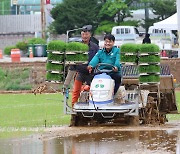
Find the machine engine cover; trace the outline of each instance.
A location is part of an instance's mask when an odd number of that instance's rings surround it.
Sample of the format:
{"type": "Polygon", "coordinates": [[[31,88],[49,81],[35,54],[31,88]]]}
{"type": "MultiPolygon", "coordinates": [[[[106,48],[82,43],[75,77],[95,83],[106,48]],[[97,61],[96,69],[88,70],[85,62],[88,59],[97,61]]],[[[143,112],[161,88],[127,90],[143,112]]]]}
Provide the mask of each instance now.
{"type": "Polygon", "coordinates": [[[105,73],[101,73],[103,74],[95,75],[95,76],[92,81],[90,88],[90,94],[89,103],[92,104],[92,103],[102,105],[106,104],[113,103],[114,89],[115,84],[113,79],[108,75],[105,73]]]}

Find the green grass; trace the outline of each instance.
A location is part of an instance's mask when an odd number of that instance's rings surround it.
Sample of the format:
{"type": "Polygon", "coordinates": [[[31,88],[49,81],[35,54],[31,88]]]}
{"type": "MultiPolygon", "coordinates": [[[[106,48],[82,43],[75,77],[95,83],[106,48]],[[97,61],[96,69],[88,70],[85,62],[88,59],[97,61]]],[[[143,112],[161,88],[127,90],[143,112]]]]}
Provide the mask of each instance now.
{"type": "MultiPolygon", "coordinates": [[[[36,95],[30,94],[0,94],[0,129],[11,129],[9,130],[16,128],[26,128],[31,130],[31,128],[44,128],[45,126],[45,120],[46,122],[46,127],[68,125],[70,121],[70,115],[65,115],[63,111],[63,96],[60,94],[39,94],[35,96],[36,95]]],[[[171,120],[180,120],[180,115],[176,114],[172,114],[174,115],[168,115],[168,119],[171,120]]],[[[176,97],[178,109],[180,112],[180,92],[176,92],[176,97]]]]}
{"type": "MultiPolygon", "coordinates": [[[[167,117],[169,121],[176,120],[180,120],[180,114],[170,114],[168,115],[167,116],[167,117]]],[[[180,111],[180,92],[178,92],[180,91],[176,92],[176,100],[178,111],[179,113],[180,111]]]]}
{"type": "Polygon", "coordinates": [[[30,94],[1,94],[0,97],[0,127],[3,128],[11,128],[11,127],[15,128],[30,127],[30,128],[35,127],[45,127],[45,125],[48,127],[54,126],[52,125],[59,126],[69,124],[70,116],[68,115],[64,115],[63,108],[63,102],[62,104],[63,96],[60,94],[41,94],[34,96],[36,95],[30,94]],[[46,125],[45,123],[46,120],[46,125]]]}

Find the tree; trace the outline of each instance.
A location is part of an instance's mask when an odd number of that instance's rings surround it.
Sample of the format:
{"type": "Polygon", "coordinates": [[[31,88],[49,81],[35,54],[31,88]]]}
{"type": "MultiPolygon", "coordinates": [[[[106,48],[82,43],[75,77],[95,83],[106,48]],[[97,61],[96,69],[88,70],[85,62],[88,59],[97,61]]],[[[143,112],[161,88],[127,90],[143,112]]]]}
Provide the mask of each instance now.
{"type": "Polygon", "coordinates": [[[62,34],[67,32],[66,31],[71,29],[83,27],[81,26],[90,24],[94,26],[92,27],[96,27],[98,23],[98,20],[97,15],[99,11],[100,3],[98,3],[98,0],[64,0],[63,2],[59,4],[54,8],[52,9],[51,14],[54,20],[56,20],[52,23],[52,27],[56,30],[58,34],[62,34]]]}
{"type": "Polygon", "coordinates": [[[149,0],[149,7],[152,8],[153,13],[158,16],[158,19],[163,20],[172,15],[175,13],[176,13],[176,0],[149,0]]]}
{"type": "Polygon", "coordinates": [[[110,33],[113,26],[122,25],[129,25],[136,26],[138,25],[138,21],[130,20],[125,22],[124,19],[128,17],[132,17],[130,10],[131,8],[134,9],[134,8],[130,5],[136,1],[140,1],[138,0],[108,0],[104,1],[101,9],[98,16],[99,20],[99,24],[97,30],[96,28],[96,33],[100,33],[104,32],[106,33],[110,33]]]}
{"type": "Polygon", "coordinates": [[[120,24],[124,19],[124,18],[128,17],[132,17],[130,11],[128,7],[132,2],[132,0],[131,1],[129,0],[124,0],[126,1],[120,0],[107,0],[102,7],[102,8],[99,13],[98,17],[100,18],[100,21],[108,20],[109,21],[113,22],[113,21],[117,23],[118,24],[120,24]]]}
{"type": "Polygon", "coordinates": [[[157,22],[161,20],[163,20],[172,15],[176,12],[176,0],[141,0],[141,3],[144,3],[145,15],[144,23],[141,24],[144,29],[145,27],[146,31],[147,33],[149,28],[149,27],[153,25],[153,23],[157,22]],[[158,17],[153,19],[149,18],[149,14],[150,13],[146,14],[149,9],[151,9],[154,14],[158,17]]]}

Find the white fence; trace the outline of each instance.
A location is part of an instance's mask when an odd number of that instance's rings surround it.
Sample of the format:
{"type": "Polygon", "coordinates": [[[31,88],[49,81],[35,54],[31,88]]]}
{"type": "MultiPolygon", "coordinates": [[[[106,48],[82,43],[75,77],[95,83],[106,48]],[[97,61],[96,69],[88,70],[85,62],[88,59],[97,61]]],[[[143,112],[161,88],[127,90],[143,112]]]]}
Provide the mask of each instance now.
{"type": "Polygon", "coordinates": [[[41,15],[39,14],[31,15],[6,15],[0,16],[0,34],[15,33],[32,33],[41,31],[41,15]]]}

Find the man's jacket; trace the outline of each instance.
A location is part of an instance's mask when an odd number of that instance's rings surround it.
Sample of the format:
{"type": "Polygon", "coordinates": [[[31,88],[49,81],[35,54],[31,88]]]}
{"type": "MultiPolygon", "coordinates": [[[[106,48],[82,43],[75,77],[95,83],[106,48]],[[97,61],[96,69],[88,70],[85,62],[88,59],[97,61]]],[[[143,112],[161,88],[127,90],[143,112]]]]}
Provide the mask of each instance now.
{"type": "MultiPolygon", "coordinates": [[[[120,56],[120,49],[116,47],[113,47],[110,52],[107,52],[106,49],[102,49],[98,51],[98,52],[93,58],[90,62],[89,65],[93,67],[94,69],[98,63],[103,63],[110,64],[118,68],[118,72],[121,72],[120,56]]],[[[103,66],[101,66],[100,69],[112,69],[111,67],[103,66]]]]}

